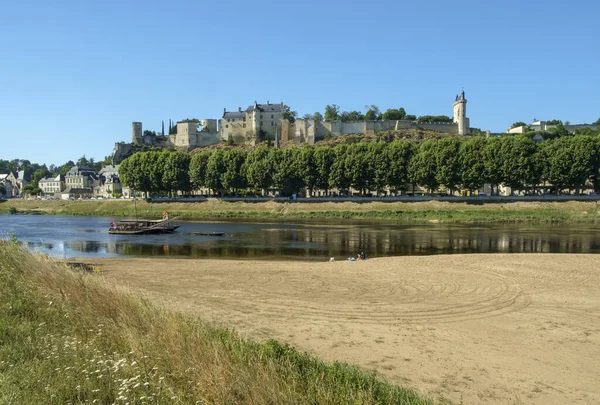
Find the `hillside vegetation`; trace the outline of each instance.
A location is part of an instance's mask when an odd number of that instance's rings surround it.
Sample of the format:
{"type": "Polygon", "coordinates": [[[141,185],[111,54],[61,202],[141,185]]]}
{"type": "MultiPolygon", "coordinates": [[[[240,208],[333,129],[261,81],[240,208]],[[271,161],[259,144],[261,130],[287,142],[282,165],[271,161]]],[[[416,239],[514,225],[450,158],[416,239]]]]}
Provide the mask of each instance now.
{"type": "Polygon", "coordinates": [[[326,364],[291,347],[272,341],[257,343],[242,339],[232,332],[218,329],[194,319],[158,308],[141,298],[104,280],[91,268],[70,269],[66,264],[27,252],[14,241],[0,241],[0,381],[0,404],[74,404],[78,403],[123,404],[175,403],[189,404],[431,404],[412,392],[385,382],[357,368],[338,363],[326,364]]]}

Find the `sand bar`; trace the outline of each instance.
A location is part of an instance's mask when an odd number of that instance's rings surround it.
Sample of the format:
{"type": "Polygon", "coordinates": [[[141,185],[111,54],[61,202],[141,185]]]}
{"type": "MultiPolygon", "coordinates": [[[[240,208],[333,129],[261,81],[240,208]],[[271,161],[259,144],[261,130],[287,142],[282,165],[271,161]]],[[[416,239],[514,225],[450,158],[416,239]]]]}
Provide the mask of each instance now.
{"type": "Polygon", "coordinates": [[[99,266],[103,275],[176,309],[237,330],[241,335],[259,339],[275,338],[315,354],[325,360],[340,360],[374,370],[393,382],[410,387],[432,398],[445,397],[457,403],[474,404],[600,404],[600,255],[487,254],[370,259],[363,262],[308,263],[304,262],[168,259],[91,259],[79,260],[99,266]]]}

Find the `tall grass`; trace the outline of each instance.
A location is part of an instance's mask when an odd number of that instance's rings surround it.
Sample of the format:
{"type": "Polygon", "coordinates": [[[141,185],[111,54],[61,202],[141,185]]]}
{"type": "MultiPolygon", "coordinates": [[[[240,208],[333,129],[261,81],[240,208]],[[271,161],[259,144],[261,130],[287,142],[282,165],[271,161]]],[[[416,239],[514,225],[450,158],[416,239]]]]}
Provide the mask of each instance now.
{"type": "Polygon", "coordinates": [[[425,222],[468,223],[600,223],[600,206],[596,201],[582,202],[527,202],[475,204],[444,202],[380,202],[358,203],[347,202],[333,203],[322,202],[304,203],[291,203],[269,202],[252,203],[219,201],[180,203],[150,203],[143,201],[138,201],[135,207],[132,201],[36,201],[14,200],[0,204],[0,213],[9,213],[11,209],[18,213],[120,217],[161,218],[163,211],[167,210],[171,217],[176,217],[180,220],[229,220],[233,219],[258,220],[341,220],[381,220],[398,222],[421,223],[425,222]]]}
{"type": "Polygon", "coordinates": [[[128,291],[109,283],[93,271],[72,270],[63,263],[28,252],[14,242],[0,241],[0,404],[77,404],[81,403],[120,404],[180,403],[197,404],[431,404],[410,391],[390,384],[360,369],[340,363],[326,364],[315,358],[275,341],[257,343],[239,338],[234,332],[217,329],[198,320],[159,308],[128,291]]]}

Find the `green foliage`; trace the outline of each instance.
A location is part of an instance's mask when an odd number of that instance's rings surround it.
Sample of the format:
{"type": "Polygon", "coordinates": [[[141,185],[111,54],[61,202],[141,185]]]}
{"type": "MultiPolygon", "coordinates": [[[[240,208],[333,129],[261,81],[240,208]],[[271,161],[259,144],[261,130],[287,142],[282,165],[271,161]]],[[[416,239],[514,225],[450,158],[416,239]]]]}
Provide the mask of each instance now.
{"type": "Polygon", "coordinates": [[[371,109],[370,108],[364,116],[364,120],[367,121],[374,121],[378,119],[378,115],[377,114],[374,110],[371,109]]]}
{"type": "Polygon", "coordinates": [[[600,117],[599,119],[592,123],[592,125],[600,126],[600,117]]]}
{"type": "Polygon", "coordinates": [[[473,191],[482,187],[487,178],[484,153],[487,145],[487,139],[483,137],[473,137],[461,143],[458,155],[459,157],[459,176],[462,188],[473,191]]]}
{"type": "Polygon", "coordinates": [[[345,162],[347,153],[348,145],[344,144],[340,144],[334,148],[333,162],[331,163],[329,177],[329,188],[337,188],[341,190],[346,190],[350,187],[351,181],[346,171],[346,167],[345,162]]]}
{"type": "Polygon", "coordinates": [[[208,151],[202,151],[191,158],[189,169],[189,175],[193,190],[206,186],[206,178],[207,164],[211,153],[208,151]]]}
{"type": "Polygon", "coordinates": [[[527,185],[534,187],[541,182],[543,167],[543,162],[539,153],[537,144],[525,136],[513,136],[511,137],[502,137],[499,153],[502,160],[502,164],[501,169],[504,183],[513,189],[517,189],[527,185]]]}
{"type": "Polygon", "coordinates": [[[425,115],[427,116],[421,116],[416,120],[420,123],[435,123],[439,122],[446,123],[452,123],[453,119],[452,118],[445,115],[434,116],[430,115],[425,115]]]}
{"type": "Polygon", "coordinates": [[[0,196],[4,196],[6,193],[6,188],[4,184],[0,184],[0,196]]]}
{"type": "Polygon", "coordinates": [[[402,108],[396,109],[389,109],[384,112],[381,117],[384,120],[407,120],[407,114],[404,108],[400,107],[402,108]]]}
{"type": "Polygon", "coordinates": [[[424,142],[420,145],[417,153],[410,162],[409,171],[409,176],[411,180],[411,183],[426,187],[429,192],[432,193],[440,186],[438,174],[437,176],[438,165],[436,142],[435,140],[429,140],[424,142]]]}
{"type": "Polygon", "coordinates": [[[340,107],[335,104],[331,104],[333,105],[327,105],[325,109],[325,115],[324,117],[325,121],[334,121],[339,119],[340,117],[340,107]]]}
{"type": "Polygon", "coordinates": [[[520,121],[512,124],[510,128],[511,129],[523,126],[523,127],[527,127],[528,125],[524,122],[520,121]]]}
{"type": "Polygon", "coordinates": [[[266,196],[268,189],[273,186],[273,180],[272,176],[273,172],[273,160],[270,156],[272,149],[263,147],[255,148],[247,154],[245,163],[244,164],[244,170],[247,182],[250,187],[257,191],[262,190],[266,196]]]}
{"type": "Polygon", "coordinates": [[[407,190],[410,183],[409,170],[411,160],[415,152],[416,148],[415,144],[404,140],[396,140],[389,143],[385,149],[385,154],[389,164],[389,171],[388,171],[386,184],[393,190],[403,192],[407,190]]]}
{"type": "Polygon", "coordinates": [[[549,125],[555,125],[562,124],[564,123],[560,120],[556,119],[554,119],[546,121],[546,124],[549,125]]]}
{"type": "Polygon", "coordinates": [[[436,142],[435,146],[436,164],[437,171],[436,176],[437,182],[444,185],[450,193],[457,189],[461,181],[461,169],[459,161],[459,156],[460,141],[456,138],[445,138],[436,142]]]}
{"type": "Polygon", "coordinates": [[[289,106],[285,105],[284,107],[283,118],[287,120],[290,124],[294,124],[295,121],[297,116],[297,112],[295,111],[291,111],[291,109],[289,106]]]}
{"type": "Polygon", "coordinates": [[[16,207],[11,206],[10,208],[9,206],[9,214],[14,215],[18,213],[18,211],[16,207]]]}
{"type": "Polygon", "coordinates": [[[313,115],[313,119],[316,121],[321,122],[323,121],[323,115],[319,112],[315,112],[313,115]]]}
{"type": "Polygon", "coordinates": [[[361,121],[365,120],[365,116],[359,111],[353,111],[347,112],[345,111],[341,113],[340,117],[343,122],[357,121],[361,121]]]}
{"type": "Polygon", "coordinates": [[[239,190],[247,187],[245,168],[244,164],[246,156],[245,152],[235,149],[231,149],[224,151],[223,158],[225,171],[221,175],[221,181],[223,188],[229,191],[233,191],[236,195],[239,190]]]}

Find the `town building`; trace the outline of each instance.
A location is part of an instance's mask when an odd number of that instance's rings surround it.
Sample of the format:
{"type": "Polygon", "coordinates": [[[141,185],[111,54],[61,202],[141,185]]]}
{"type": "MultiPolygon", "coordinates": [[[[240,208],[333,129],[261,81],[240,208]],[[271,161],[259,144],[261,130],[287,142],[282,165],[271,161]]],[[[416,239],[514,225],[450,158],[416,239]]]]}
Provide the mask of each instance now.
{"type": "Polygon", "coordinates": [[[123,195],[123,187],[119,179],[118,171],[119,167],[118,165],[107,165],[100,170],[93,186],[93,197],[110,198],[123,195]]]}
{"type": "Polygon", "coordinates": [[[61,194],[61,199],[80,198],[89,198],[93,196],[93,187],[94,183],[97,179],[95,172],[90,167],[81,167],[77,165],[73,167],[66,173],[65,178],[66,189],[61,194]]]}
{"type": "Polygon", "coordinates": [[[61,192],[65,190],[66,186],[65,180],[65,176],[59,175],[54,178],[44,178],[39,181],[38,186],[44,195],[45,196],[60,197],[61,192]]]}

